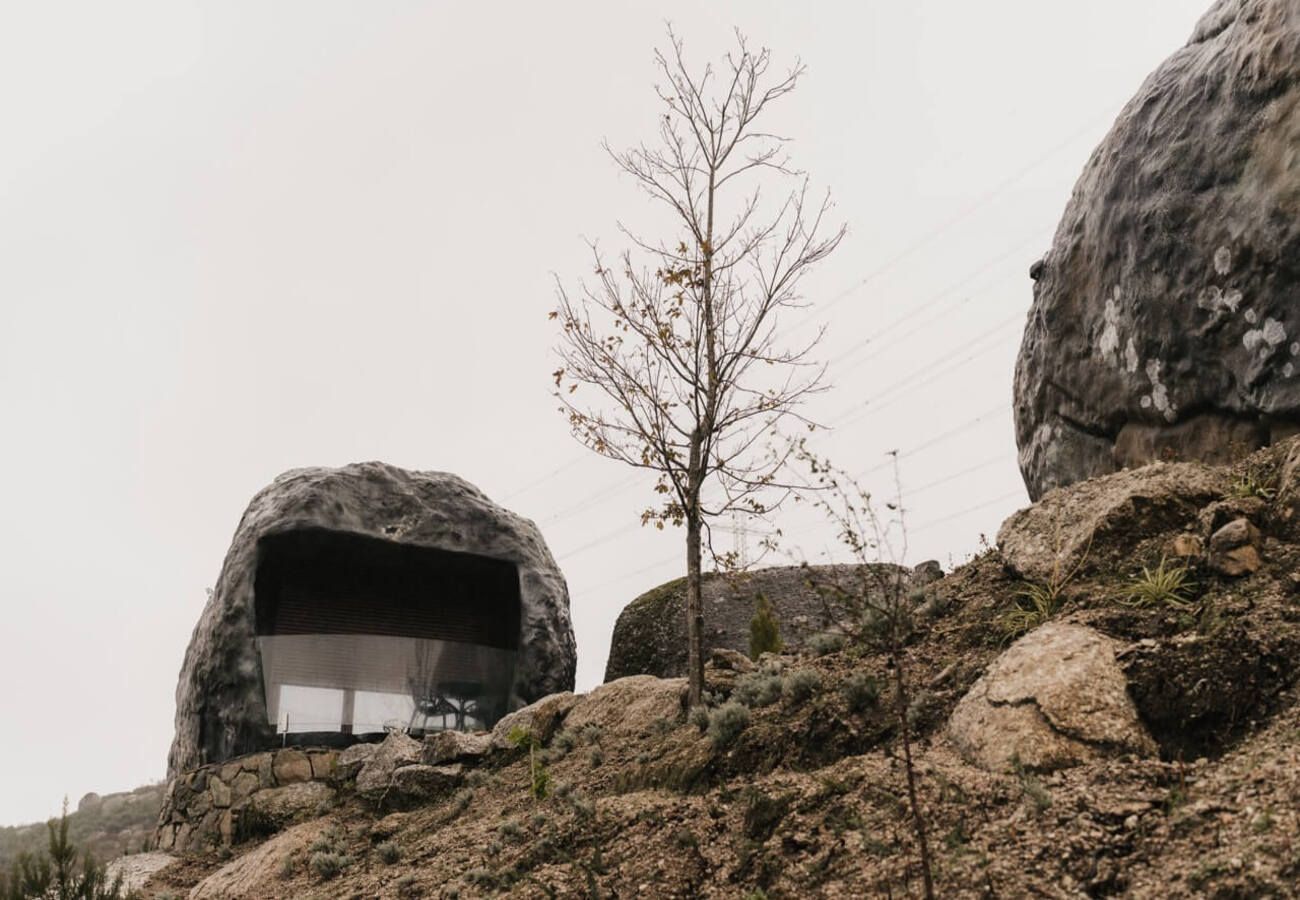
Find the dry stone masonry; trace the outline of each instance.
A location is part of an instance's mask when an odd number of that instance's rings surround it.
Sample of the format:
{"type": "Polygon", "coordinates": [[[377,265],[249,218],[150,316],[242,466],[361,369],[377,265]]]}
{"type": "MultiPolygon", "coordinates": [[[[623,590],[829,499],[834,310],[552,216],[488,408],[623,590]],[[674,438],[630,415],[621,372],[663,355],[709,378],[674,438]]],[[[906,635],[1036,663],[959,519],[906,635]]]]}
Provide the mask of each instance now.
{"type": "Polygon", "coordinates": [[[1190,40],[1148,78],[1086,164],[1045,258],[1033,267],[1034,298],[1015,373],[1015,411],[1021,470],[1033,500],[1048,489],[1160,458],[1222,462],[1293,433],[1300,424],[1300,87],[1300,5],[1293,0],[1219,0],[1201,20],[1190,40]]]}

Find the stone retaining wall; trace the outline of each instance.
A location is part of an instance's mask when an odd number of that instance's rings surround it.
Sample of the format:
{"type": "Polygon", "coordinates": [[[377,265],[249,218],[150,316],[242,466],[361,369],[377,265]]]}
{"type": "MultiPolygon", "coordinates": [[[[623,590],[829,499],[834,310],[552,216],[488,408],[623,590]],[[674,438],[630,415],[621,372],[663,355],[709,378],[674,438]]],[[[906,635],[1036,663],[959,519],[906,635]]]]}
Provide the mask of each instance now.
{"type": "Polygon", "coordinates": [[[272,827],[332,802],[342,781],[355,775],[355,768],[339,765],[340,752],[324,749],[286,749],[252,754],[200,768],[174,777],[166,787],[153,842],[159,850],[176,851],[231,844],[261,829],[272,827]]]}

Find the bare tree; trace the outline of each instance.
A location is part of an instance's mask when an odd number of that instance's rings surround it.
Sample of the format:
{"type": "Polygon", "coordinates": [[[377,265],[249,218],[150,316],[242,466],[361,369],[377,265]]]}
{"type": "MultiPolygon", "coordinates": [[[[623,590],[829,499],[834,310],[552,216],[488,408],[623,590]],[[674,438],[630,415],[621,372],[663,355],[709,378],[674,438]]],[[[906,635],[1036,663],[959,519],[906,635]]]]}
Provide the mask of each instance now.
{"type": "Polygon", "coordinates": [[[905,566],[908,536],[896,452],[892,452],[895,497],[884,505],[887,511],[882,517],[871,496],[852,476],[810,453],[801,445],[797,453],[813,474],[809,495],[835,528],[839,540],[853,558],[851,566],[804,567],[806,581],[825,602],[828,616],[850,639],[868,651],[885,655],[893,691],[893,710],[902,749],[908,798],[921,867],[924,897],[933,898],[932,864],[924,813],[918,796],[916,771],[912,753],[911,695],[908,674],[907,646],[914,630],[913,603],[910,572],[905,566]]]}
{"type": "Polygon", "coordinates": [[[823,222],[832,206],[828,195],[810,200],[807,178],[788,164],[785,138],[760,129],[758,121],[771,105],[793,91],[805,68],[798,63],[783,73],[773,73],[769,49],[751,50],[741,34],[719,69],[688,70],[680,40],[669,28],[667,52],[656,50],[655,63],[664,82],[655,89],[664,106],[656,142],[617,152],[604,145],[612,160],[671,215],[671,234],[647,238],[618,223],[630,248],[609,265],[594,244],[595,279],[570,292],[557,279],[560,368],[553,373],[558,397],[576,438],[596,453],[656,473],[657,501],[642,512],[642,524],[686,526],[688,668],[691,706],[699,705],[703,681],[701,574],[702,543],[716,561],[735,562],[713,550],[711,519],[737,510],[759,517],[776,508],[790,493],[778,476],[791,451],[770,440],[779,421],[790,416],[811,427],[796,407],[821,387],[825,368],[809,359],[820,333],[798,346],[784,346],[776,330],[781,313],[804,307],[799,285],[807,272],[836,248],[845,229],[824,233],[823,222]],[[595,388],[599,399],[589,405],[579,387],[595,388]],[[762,188],[775,184],[779,189],[772,199],[762,188]]]}

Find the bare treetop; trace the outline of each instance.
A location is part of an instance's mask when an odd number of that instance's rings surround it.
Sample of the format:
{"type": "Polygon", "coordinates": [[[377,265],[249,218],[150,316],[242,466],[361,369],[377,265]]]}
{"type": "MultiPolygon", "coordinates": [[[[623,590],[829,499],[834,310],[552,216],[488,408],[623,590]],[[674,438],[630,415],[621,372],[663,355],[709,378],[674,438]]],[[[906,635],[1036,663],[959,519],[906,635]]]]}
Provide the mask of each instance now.
{"type": "Polygon", "coordinates": [[[657,473],[658,502],[643,510],[642,522],[688,526],[688,580],[699,576],[699,531],[714,517],[734,510],[761,516],[780,504],[792,488],[779,475],[792,450],[770,441],[783,417],[813,427],[797,407],[821,387],[825,368],[810,357],[821,333],[801,344],[783,345],[779,328],[782,313],[805,305],[800,289],[804,275],[838,246],[845,229],[823,233],[831,198],[811,200],[808,180],[785,156],[786,139],[756,125],[771,104],[793,91],[804,69],[800,64],[774,76],[769,50],[752,51],[739,33],[718,74],[709,65],[696,75],[687,67],[680,39],[670,29],[668,52],[656,52],[655,63],[665,81],[655,88],[665,108],[657,124],[658,141],[621,151],[605,148],[619,168],[672,213],[673,230],[651,239],[620,223],[619,230],[631,246],[609,264],[593,244],[594,277],[572,293],[557,281],[561,366],[552,375],[575,437],[596,453],[657,473]],[[578,393],[581,388],[595,388],[597,397],[578,393]]]}

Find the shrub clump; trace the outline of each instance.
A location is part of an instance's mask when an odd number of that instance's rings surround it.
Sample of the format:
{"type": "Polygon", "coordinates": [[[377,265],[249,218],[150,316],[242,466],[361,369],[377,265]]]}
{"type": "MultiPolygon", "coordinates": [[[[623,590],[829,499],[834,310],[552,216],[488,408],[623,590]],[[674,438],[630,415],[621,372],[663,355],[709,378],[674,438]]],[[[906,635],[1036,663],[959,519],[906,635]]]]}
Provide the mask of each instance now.
{"type": "Polygon", "coordinates": [[[822,686],[822,680],[820,674],[814,669],[798,669],[785,676],[783,687],[784,694],[792,703],[804,703],[820,690],[822,686]]]}
{"type": "Polygon", "coordinates": [[[855,672],[845,679],[842,686],[842,691],[848,707],[851,712],[860,713],[876,705],[880,695],[880,686],[875,677],[865,672],[855,672]]]}
{"type": "Polygon", "coordinates": [[[392,865],[398,862],[401,856],[401,852],[397,844],[391,841],[384,841],[377,846],[376,850],[380,860],[387,865],[392,865]]]}
{"type": "Polygon", "coordinates": [[[339,875],[345,869],[352,864],[352,860],[349,856],[329,851],[317,851],[312,854],[309,861],[309,868],[312,873],[323,881],[331,880],[339,875]]]}
{"type": "Polygon", "coordinates": [[[732,696],[734,700],[750,708],[758,708],[770,705],[780,699],[783,688],[782,678],[778,674],[768,671],[757,671],[745,675],[737,680],[732,696]]]}
{"type": "Polygon", "coordinates": [[[715,747],[720,749],[729,746],[749,724],[750,714],[747,705],[734,701],[730,701],[710,712],[707,732],[710,740],[715,747]]]}
{"type": "Polygon", "coordinates": [[[841,651],[845,645],[844,635],[834,632],[819,632],[807,640],[806,645],[809,652],[818,657],[841,651]]]}

